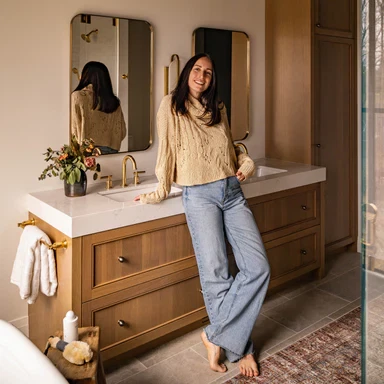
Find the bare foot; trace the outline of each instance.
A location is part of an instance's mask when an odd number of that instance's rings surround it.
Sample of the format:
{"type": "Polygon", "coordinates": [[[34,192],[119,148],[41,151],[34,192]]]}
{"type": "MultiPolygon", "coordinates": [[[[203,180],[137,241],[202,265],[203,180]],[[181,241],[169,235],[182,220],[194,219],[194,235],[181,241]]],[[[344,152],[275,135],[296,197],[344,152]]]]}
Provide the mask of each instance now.
{"type": "Polygon", "coordinates": [[[206,335],[204,331],[201,334],[201,338],[207,350],[208,359],[210,367],[213,371],[219,372],[223,373],[227,371],[227,368],[225,364],[219,363],[219,361],[221,349],[220,347],[215,345],[208,340],[206,335]]]}
{"type": "Polygon", "coordinates": [[[259,374],[257,364],[253,356],[253,354],[248,354],[241,359],[239,363],[239,367],[241,372],[244,376],[252,377],[260,375],[259,374]]]}

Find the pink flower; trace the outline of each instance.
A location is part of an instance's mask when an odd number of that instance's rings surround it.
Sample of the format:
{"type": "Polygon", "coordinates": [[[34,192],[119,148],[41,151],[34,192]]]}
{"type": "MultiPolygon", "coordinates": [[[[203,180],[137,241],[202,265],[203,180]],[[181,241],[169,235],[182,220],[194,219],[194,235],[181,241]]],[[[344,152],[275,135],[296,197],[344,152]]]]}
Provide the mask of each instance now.
{"type": "Polygon", "coordinates": [[[84,163],[87,168],[91,168],[95,166],[96,165],[96,161],[95,158],[91,157],[87,157],[84,159],[84,163]]]}

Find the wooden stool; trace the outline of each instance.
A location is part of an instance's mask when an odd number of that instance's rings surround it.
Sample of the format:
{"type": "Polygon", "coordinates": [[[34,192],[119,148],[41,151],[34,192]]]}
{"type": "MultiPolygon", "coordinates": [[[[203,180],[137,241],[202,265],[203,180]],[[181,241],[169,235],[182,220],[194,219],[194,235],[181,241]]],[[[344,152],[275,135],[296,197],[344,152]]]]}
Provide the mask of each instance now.
{"type": "MultiPolygon", "coordinates": [[[[93,352],[93,357],[91,361],[82,365],[76,365],[71,363],[64,358],[61,351],[55,348],[49,348],[47,356],[68,381],[73,384],[106,384],[103,366],[100,358],[99,347],[99,337],[100,331],[99,327],[85,327],[83,328],[78,328],[79,340],[88,343],[93,352]]],[[[62,331],[58,331],[54,334],[62,339],[63,333],[62,331]]]]}

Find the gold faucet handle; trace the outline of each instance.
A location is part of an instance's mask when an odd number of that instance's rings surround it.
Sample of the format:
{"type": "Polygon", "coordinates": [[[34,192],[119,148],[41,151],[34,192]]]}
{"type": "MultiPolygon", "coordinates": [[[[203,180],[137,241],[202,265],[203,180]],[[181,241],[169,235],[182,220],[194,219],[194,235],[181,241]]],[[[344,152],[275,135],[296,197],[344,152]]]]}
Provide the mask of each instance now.
{"type": "Polygon", "coordinates": [[[134,183],[135,185],[140,184],[139,174],[141,173],[145,173],[145,171],[141,171],[135,170],[134,172],[133,170],[134,178],[134,183]]]}
{"type": "Polygon", "coordinates": [[[112,188],[113,188],[112,177],[112,175],[107,175],[105,176],[101,176],[100,179],[107,179],[106,182],[106,189],[108,190],[112,188]]]}

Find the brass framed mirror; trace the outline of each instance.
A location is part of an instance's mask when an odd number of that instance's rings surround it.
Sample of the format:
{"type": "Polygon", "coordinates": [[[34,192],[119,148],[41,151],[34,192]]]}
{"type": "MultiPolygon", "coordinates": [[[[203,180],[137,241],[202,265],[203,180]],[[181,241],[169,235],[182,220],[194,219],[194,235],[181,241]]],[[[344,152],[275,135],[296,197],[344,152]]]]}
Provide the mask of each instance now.
{"type": "MultiPolygon", "coordinates": [[[[74,106],[73,91],[81,85],[80,79],[84,66],[90,62],[96,62],[104,64],[108,69],[114,94],[118,97],[123,117],[121,124],[125,126],[125,136],[121,133],[124,129],[119,129],[119,138],[115,138],[117,130],[110,127],[111,123],[106,117],[103,124],[98,124],[98,130],[108,131],[110,135],[114,135],[112,141],[120,143],[110,150],[101,150],[102,154],[125,152],[142,151],[148,149],[152,143],[153,131],[153,28],[147,21],[105,16],[85,14],[78,14],[71,20],[71,72],[70,76],[71,100],[71,113],[70,136],[80,129],[74,129],[75,119],[74,115],[78,113],[74,106]]],[[[89,113],[82,116],[84,121],[80,123],[84,132],[84,137],[94,139],[97,147],[109,149],[108,144],[101,137],[107,137],[93,134],[100,139],[98,143],[92,136],[92,128],[87,125],[89,113]]],[[[93,122],[93,126],[97,125],[93,122]]]]}
{"type": "Polygon", "coordinates": [[[192,54],[204,53],[208,53],[214,61],[218,78],[218,88],[219,96],[226,106],[232,134],[234,140],[244,140],[248,135],[250,131],[249,105],[250,95],[250,43],[248,35],[244,32],[200,27],[194,30],[192,38],[192,54]]]}

